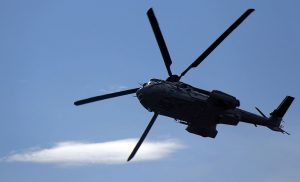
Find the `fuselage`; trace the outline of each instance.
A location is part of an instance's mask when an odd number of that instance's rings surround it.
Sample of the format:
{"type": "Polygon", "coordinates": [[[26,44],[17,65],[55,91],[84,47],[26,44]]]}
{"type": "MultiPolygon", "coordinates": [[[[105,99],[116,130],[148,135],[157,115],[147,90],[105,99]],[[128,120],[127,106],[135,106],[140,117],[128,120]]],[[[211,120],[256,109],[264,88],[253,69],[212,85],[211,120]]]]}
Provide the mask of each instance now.
{"type": "Polygon", "coordinates": [[[217,133],[216,126],[218,124],[222,124],[237,125],[239,121],[261,125],[268,126],[270,125],[270,119],[239,109],[240,104],[239,100],[232,96],[223,92],[215,90],[211,91],[208,91],[197,88],[182,82],[174,82],[155,79],[151,79],[149,82],[144,84],[136,93],[137,96],[140,102],[148,111],[157,113],[177,120],[181,123],[188,125],[187,130],[192,133],[198,134],[202,136],[215,137],[217,133]]]}

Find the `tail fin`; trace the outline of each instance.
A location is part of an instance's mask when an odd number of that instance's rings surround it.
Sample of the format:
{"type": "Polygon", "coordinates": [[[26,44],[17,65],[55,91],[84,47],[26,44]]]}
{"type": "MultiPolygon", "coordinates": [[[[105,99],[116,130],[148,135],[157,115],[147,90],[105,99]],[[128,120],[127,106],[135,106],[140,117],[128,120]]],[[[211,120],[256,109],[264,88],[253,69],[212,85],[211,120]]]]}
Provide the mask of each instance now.
{"type": "Polygon", "coordinates": [[[288,109],[292,103],[294,99],[294,97],[288,96],[285,97],[285,98],[278,107],[278,108],[273,111],[274,112],[270,113],[271,117],[278,118],[283,118],[283,117],[288,109]]]}
{"type": "Polygon", "coordinates": [[[270,129],[276,131],[278,131],[283,133],[290,134],[288,133],[282,129],[284,127],[281,124],[282,119],[285,114],[292,103],[295,97],[287,96],[285,98],[278,107],[274,111],[270,113],[270,119],[274,122],[274,126],[269,126],[270,129]]]}

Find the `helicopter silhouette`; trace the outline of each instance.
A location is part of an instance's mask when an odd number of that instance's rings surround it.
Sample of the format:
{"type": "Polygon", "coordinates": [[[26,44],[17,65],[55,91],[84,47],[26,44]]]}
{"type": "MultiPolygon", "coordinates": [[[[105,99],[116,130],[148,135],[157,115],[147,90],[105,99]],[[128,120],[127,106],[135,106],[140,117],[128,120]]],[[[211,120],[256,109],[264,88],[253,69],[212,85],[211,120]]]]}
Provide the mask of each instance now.
{"type": "Polygon", "coordinates": [[[155,121],[160,114],[174,119],[187,126],[186,130],[191,133],[206,137],[215,138],[218,132],[216,128],[217,124],[224,124],[236,126],[239,122],[244,122],[267,127],[271,130],[288,134],[283,128],[281,124],[283,117],[295,98],[287,95],[279,106],[267,117],[262,111],[256,108],[260,115],[240,109],[240,101],[233,96],[217,90],[209,91],[194,87],[179,80],[192,68],[196,68],[222,41],[246,19],[255,9],[248,9],[222,34],[189,66],[179,75],[173,74],[171,68],[172,61],[169,54],[167,47],[152,8],[147,11],[148,17],[159,47],[169,76],[166,80],[156,79],[154,78],[140,87],[88,98],[73,102],[76,106],[111,98],[135,93],[141,104],[149,111],[154,113],[150,121],[136,145],[126,161],[130,161],[134,156],[143,142],[155,121]]]}

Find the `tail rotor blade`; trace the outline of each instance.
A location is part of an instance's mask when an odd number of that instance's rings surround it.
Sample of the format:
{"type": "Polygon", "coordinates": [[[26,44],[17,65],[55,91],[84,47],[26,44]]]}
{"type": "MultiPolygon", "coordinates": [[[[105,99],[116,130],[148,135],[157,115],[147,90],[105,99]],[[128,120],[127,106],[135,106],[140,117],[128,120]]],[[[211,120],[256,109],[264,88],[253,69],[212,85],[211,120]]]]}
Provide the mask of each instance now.
{"type": "Polygon", "coordinates": [[[154,33],[159,47],[165,64],[167,71],[169,76],[172,76],[171,68],[170,67],[172,63],[167,47],[163,37],[160,29],[159,26],[158,22],[155,16],[152,8],[150,8],[147,13],[150,23],[154,33]]]}
{"type": "Polygon", "coordinates": [[[245,13],[238,18],[225,32],[209,46],[194,62],[185,70],[181,73],[180,78],[186,74],[191,68],[195,68],[196,67],[212,52],[227,36],[243,22],[254,10],[255,9],[248,9],[245,13]]]}
{"type": "Polygon", "coordinates": [[[134,156],[143,142],[151,128],[155,121],[158,115],[159,114],[155,113],[154,114],[147,127],[143,133],[141,137],[133,150],[127,160],[128,161],[130,161],[134,156]]]}
{"type": "Polygon", "coordinates": [[[267,117],[259,108],[255,107],[255,108],[264,118],[268,118],[267,117]]]}
{"type": "Polygon", "coordinates": [[[74,102],[74,105],[78,106],[81,105],[89,103],[98,101],[111,98],[116,97],[117,97],[130,94],[134,93],[140,88],[135,88],[133,89],[132,89],[116,92],[103,95],[93,97],[85,99],[84,99],[74,102]]]}

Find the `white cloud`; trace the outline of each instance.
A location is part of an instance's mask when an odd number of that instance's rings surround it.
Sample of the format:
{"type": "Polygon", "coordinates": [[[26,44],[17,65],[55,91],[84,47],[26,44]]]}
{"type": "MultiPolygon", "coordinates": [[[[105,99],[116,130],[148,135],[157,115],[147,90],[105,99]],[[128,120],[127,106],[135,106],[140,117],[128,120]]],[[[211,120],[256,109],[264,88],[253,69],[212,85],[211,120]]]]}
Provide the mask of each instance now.
{"type": "MultiPolygon", "coordinates": [[[[22,153],[13,154],[3,159],[5,161],[29,162],[40,163],[49,163],[65,165],[76,165],[99,164],[118,164],[125,163],[129,155],[136,144],[138,139],[125,139],[119,140],[98,143],[74,142],[64,142],[58,143],[52,147],[48,148],[35,149],[22,153]]],[[[156,160],[167,157],[169,155],[173,152],[183,147],[177,140],[169,139],[168,140],[158,141],[145,141],[140,148],[136,155],[132,161],[137,161],[156,160]]]]}

